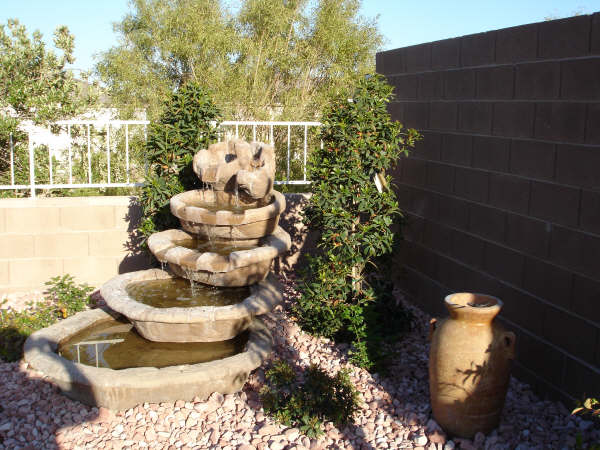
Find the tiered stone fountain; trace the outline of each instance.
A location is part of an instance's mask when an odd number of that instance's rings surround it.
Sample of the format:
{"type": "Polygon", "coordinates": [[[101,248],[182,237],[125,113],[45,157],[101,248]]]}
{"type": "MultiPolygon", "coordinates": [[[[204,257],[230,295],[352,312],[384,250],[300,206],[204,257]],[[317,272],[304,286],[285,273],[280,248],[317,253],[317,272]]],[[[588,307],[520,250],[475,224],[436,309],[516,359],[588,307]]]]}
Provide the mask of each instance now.
{"type": "Polygon", "coordinates": [[[207,188],[182,193],[171,198],[171,212],[180,219],[183,230],[169,230],[154,234],[148,240],[149,248],[164,267],[119,275],[103,285],[100,291],[110,310],[93,310],[80,313],[32,335],[25,344],[25,358],[32,366],[48,375],[69,395],[86,403],[120,409],[144,402],[157,402],[207,397],[213,392],[230,393],[241,389],[251,371],[261,364],[270,351],[272,343],[270,333],[256,317],[272,310],[282,299],[281,288],[269,272],[272,260],[290,249],[290,236],[278,226],[279,217],[285,208],[285,197],[272,189],[275,169],[273,148],[262,143],[233,140],[213,145],[195,154],[193,169],[207,188]]]}

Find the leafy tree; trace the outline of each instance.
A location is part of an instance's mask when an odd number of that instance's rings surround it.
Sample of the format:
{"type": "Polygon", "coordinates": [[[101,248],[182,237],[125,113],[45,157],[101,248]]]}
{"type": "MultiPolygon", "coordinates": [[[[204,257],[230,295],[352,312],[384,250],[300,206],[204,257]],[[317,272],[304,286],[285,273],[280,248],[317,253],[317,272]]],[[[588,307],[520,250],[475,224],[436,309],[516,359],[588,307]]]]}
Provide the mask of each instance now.
{"type": "Polygon", "coordinates": [[[248,119],[308,119],[317,115],[331,95],[373,69],[374,55],[382,40],[374,21],[359,17],[360,0],[244,0],[238,9],[232,10],[215,0],[133,0],[131,12],[114,28],[121,38],[121,44],[104,53],[96,69],[106,83],[115,105],[131,110],[142,107],[146,108],[151,118],[159,116],[163,100],[174,90],[190,79],[211,88],[215,101],[229,118],[248,119]]]}
{"type": "Polygon", "coordinates": [[[389,187],[392,179],[385,174],[414,143],[419,134],[413,129],[403,130],[400,124],[391,120],[386,108],[393,89],[379,76],[369,76],[359,81],[354,89],[340,96],[325,109],[322,120],[321,137],[324,148],[313,151],[310,159],[309,172],[313,192],[306,214],[306,221],[311,228],[320,232],[318,244],[323,253],[312,258],[301,285],[302,295],[295,310],[301,327],[312,333],[351,341],[353,345],[352,356],[355,362],[366,367],[373,367],[381,358],[381,341],[390,338],[407,326],[407,315],[398,309],[390,310],[389,286],[385,286],[377,275],[376,260],[391,252],[394,236],[390,228],[393,221],[402,216],[394,193],[389,187]],[[380,190],[376,185],[376,180],[382,185],[380,190]]]}
{"type": "Polygon", "coordinates": [[[146,154],[150,165],[140,197],[143,215],[139,231],[145,238],[155,232],[179,226],[177,220],[170,212],[170,200],[172,196],[182,192],[200,187],[200,182],[192,168],[193,157],[196,152],[217,140],[218,134],[214,124],[220,120],[220,113],[205,90],[197,83],[190,81],[174,92],[166,103],[159,121],[150,126],[148,140],[146,147],[146,154]]]}
{"type": "Polygon", "coordinates": [[[30,37],[25,27],[15,19],[9,19],[6,25],[0,25],[0,173],[4,173],[9,168],[9,141],[11,133],[16,147],[16,172],[20,174],[27,173],[28,159],[20,142],[26,137],[19,129],[19,124],[25,120],[38,124],[47,124],[57,120],[71,117],[79,113],[94,103],[96,99],[93,89],[88,89],[86,93],[82,93],[71,72],[66,70],[65,65],[73,62],[74,39],[66,26],[59,26],[54,33],[54,46],[63,53],[59,55],[45,47],[42,34],[36,30],[30,37]]]}

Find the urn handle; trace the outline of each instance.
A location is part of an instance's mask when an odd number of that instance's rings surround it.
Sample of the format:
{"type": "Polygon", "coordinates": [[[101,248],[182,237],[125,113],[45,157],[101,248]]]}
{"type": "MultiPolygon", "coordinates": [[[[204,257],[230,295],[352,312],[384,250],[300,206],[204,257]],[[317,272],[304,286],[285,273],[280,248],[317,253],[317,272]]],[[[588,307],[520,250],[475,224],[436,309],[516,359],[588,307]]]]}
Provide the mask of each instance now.
{"type": "Polygon", "coordinates": [[[503,344],[505,345],[507,354],[509,359],[514,359],[515,355],[515,347],[516,337],[515,333],[510,331],[506,331],[503,335],[502,340],[503,344]]]}
{"type": "Polygon", "coordinates": [[[433,334],[437,328],[437,318],[433,318],[430,320],[429,327],[429,331],[428,340],[431,341],[433,334]]]}

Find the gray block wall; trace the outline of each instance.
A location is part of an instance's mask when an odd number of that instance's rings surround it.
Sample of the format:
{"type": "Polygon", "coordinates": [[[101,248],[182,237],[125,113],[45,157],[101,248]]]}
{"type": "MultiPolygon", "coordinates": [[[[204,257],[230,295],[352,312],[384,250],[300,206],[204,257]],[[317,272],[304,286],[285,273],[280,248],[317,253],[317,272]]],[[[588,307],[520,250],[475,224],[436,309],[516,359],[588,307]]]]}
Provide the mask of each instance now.
{"type": "Polygon", "coordinates": [[[401,282],[426,311],[444,316],[443,296],[450,292],[467,291],[488,293],[499,297],[505,302],[501,321],[518,335],[518,356],[514,369],[515,375],[532,384],[537,391],[569,403],[583,395],[600,395],[600,13],[514,27],[377,53],[377,69],[395,88],[396,100],[388,106],[393,119],[420,130],[424,138],[409,158],[403,158],[394,174],[398,196],[409,221],[398,257],[404,268],[398,272],[401,282]]]}

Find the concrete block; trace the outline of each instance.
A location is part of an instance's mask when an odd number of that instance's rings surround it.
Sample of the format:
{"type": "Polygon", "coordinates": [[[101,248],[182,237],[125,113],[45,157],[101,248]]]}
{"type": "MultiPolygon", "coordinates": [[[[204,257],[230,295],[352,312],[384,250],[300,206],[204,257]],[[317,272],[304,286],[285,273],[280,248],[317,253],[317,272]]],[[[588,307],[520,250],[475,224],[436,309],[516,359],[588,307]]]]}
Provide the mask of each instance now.
{"type": "Polygon", "coordinates": [[[478,69],[476,72],[477,86],[477,98],[486,99],[513,99],[514,71],[514,66],[501,66],[482,69],[478,69]]]}
{"type": "Polygon", "coordinates": [[[450,255],[453,249],[454,233],[456,232],[451,228],[447,227],[431,221],[425,221],[423,237],[423,244],[439,253],[450,255]]]}
{"type": "Polygon", "coordinates": [[[472,137],[468,135],[445,134],[442,138],[441,153],[441,160],[449,163],[468,166],[471,162],[472,148],[472,137]]]}
{"type": "Polygon", "coordinates": [[[582,56],[587,55],[590,43],[591,21],[591,16],[584,15],[563,19],[543,22],[539,23],[539,42],[538,57],[543,59],[582,56]]]}
{"type": "Polygon", "coordinates": [[[526,290],[537,296],[550,301],[556,305],[560,306],[568,310],[571,306],[571,294],[573,282],[573,274],[570,272],[557,266],[541,261],[535,258],[527,258],[525,264],[523,286],[526,290]]]}
{"type": "Polygon", "coordinates": [[[455,170],[453,166],[431,162],[427,162],[427,187],[438,192],[445,193],[452,193],[454,184],[455,170]]]}
{"type": "Polygon", "coordinates": [[[429,128],[434,130],[438,129],[441,130],[457,130],[457,104],[454,102],[431,102],[430,107],[429,128]]]}
{"type": "Polygon", "coordinates": [[[485,246],[484,267],[486,272],[504,281],[516,286],[521,286],[523,281],[523,275],[525,258],[523,254],[514,251],[505,247],[487,242],[485,246]]]}
{"type": "Polygon", "coordinates": [[[509,175],[491,173],[490,178],[490,187],[489,204],[504,209],[524,214],[528,213],[529,201],[530,181],[522,178],[509,175]]]}
{"type": "Polygon", "coordinates": [[[600,144],[600,129],[597,125],[600,121],[600,103],[592,103],[588,104],[585,142],[589,144],[600,144]]]}
{"type": "Polygon", "coordinates": [[[551,180],[554,178],[556,155],[556,149],[554,144],[543,142],[528,140],[512,140],[510,159],[510,172],[516,174],[528,177],[542,179],[551,180]]]}
{"type": "Polygon", "coordinates": [[[431,68],[435,70],[438,69],[446,69],[459,67],[459,59],[460,41],[457,37],[453,39],[449,39],[433,42],[431,44],[431,68]]]}
{"type": "Polygon", "coordinates": [[[439,221],[444,224],[463,230],[467,230],[469,221],[469,202],[451,197],[443,196],[439,196],[438,206],[439,216],[439,221]]]}
{"type": "Polygon", "coordinates": [[[580,215],[580,227],[584,230],[600,235],[600,193],[595,191],[582,190],[582,201],[580,215]]]}
{"type": "Polygon", "coordinates": [[[415,144],[415,146],[410,155],[420,158],[428,160],[438,161],[440,158],[440,151],[442,136],[441,134],[434,132],[429,132],[427,131],[422,133],[423,139],[415,144]]]}
{"type": "Polygon", "coordinates": [[[116,206],[114,207],[115,215],[114,222],[115,220],[115,228],[121,230],[133,231],[139,226],[141,219],[142,212],[140,204],[134,203],[136,204],[116,206]]]}
{"type": "Polygon", "coordinates": [[[456,231],[454,234],[454,239],[452,243],[452,251],[451,256],[459,260],[472,267],[478,268],[482,268],[484,255],[485,242],[479,238],[463,232],[456,231]]]}
{"type": "Polygon", "coordinates": [[[490,32],[474,34],[459,38],[461,47],[460,54],[460,64],[462,67],[469,66],[474,66],[488,64],[492,64],[494,61],[496,31],[490,31],[490,32]]]}
{"type": "Polygon", "coordinates": [[[584,317],[600,326],[600,282],[584,276],[578,275],[574,275],[573,294],[572,296],[571,309],[577,314],[584,317]]]}
{"type": "Polygon", "coordinates": [[[518,343],[518,358],[525,364],[527,368],[544,377],[548,381],[559,386],[562,384],[562,378],[565,362],[565,358],[564,354],[533,336],[525,333],[520,333],[518,343]]]}
{"type": "Polygon", "coordinates": [[[535,334],[541,335],[543,329],[544,313],[544,304],[534,297],[526,293],[506,285],[502,284],[499,297],[503,300],[504,304],[501,316],[505,317],[518,325],[535,334]]]}
{"type": "Polygon", "coordinates": [[[444,80],[444,97],[448,99],[470,99],[475,97],[475,71],[470,69],[463,70],[454,70],[443,72],[444,80]]]}
{"type": "Polygon", "coordinates": [[[600,54],[600,13],[597,12],[592,15],[592,19],[591,42],[591,46],[590,53],[596,55],[600,54]]]}
{"type": "Polygon", "coordinates": [[[59,230],[60,223],[59,218],[59,209],[55,207],[49,207],[33,206],[31,207],[25,207],[11,208],[9,207],[4,210],[6,223],[5,231],[11,233],[27,233],[50,232],[54,232],[59,230]]]}
{"type": "Polygon", "coordinates": [[[506,213],[498,209],[476,204],[470,204],[469,213],[469,231],[472,233],[490,240],[502,243],[505,239],[506,223],[506,213]]]}
{"type": "Polygon", "coordinates": [[[425,185],[426,179],[426,161],[418,159],[407,157],[408,158],[403,158],[401,178],[403,182],[412,186],[421,186],[425,185]]]}
{"type": "Polygon", "coordinates": [[[580,189],[560,185],[556,184],[533,181],[531,184],[531,194],[530,215],[556,223],[568,226],[577,226],[578,222],[580,198],[581,193],[580,189]]]}
{"type": "Polygon", "coordinates": [[[582,272],[592,278],[600,281],[600,258],[597,257],[600,253],[600,237],[592,235],[584,235],[584,239],[582,261],[582,272]]]}
{"type": "Polygon", "coordinates": [[[12,259],[23,258],[30,258],[34,256],[34,236],[30,234],[2,234],[0,237],[0,258],[12,259]]]}
{"type": "Polygon", "coordinates": [[[40,234],[35,236],[35,256],[47,258],[57,258],[73,256],[88,256],[88,237],[87,233],[53,233],[51,234],[40,234]]]}
{"type": "Polygon", "coordinates": [[[0,233],[2,233],[6,231],[6,215],[5,210],[4,208],[0,208],[0,233]]]}
{"type": "Polygon", "coordinates": [[[584,137],[586,118],[586,105],[581,103],[554,102],[550,103],[538,103],[536,108],[535,129],[535,137],[546,140],[550,140],[571,143],[579,143],[584,141],[584,137]]]}
{"type": "MultiPolygon", "coordinates": [[[[560,386],[574,397],[579,399],[590,396],[589,392],[600,392],[600,370],[597,365],[593,367],[589,365],[585,365],[573,358],[566,358],[565,378],[564,383],[560,386]]],[[[577,330],[573,330],[574,335],[580,336],[577,330]]],[[[571,341],[580,341],[572,339],[571,334],[571,341]]]]}
{"type": "Polygon", "coordinates": [[[531,137],[533,133],[534,116],[535,106],[533,103],[518,102],[496,102],[494,105],[493,118],[494,116],[493,129],[493,134],[498,136],[517,137],[531,137]]]}
{"type": "Polygon", "coordinates": [[[392,74],[405,73],[405,47],[377,53],[376,56],[376,69],[377,73],[387,75],[392,74]]]}
{"type": "Polygon", "coordinates": [[[9,280],[11,285],[19,285],[35,287],[44,286],[44,283],[53,277],[58,276],[63,274],[63,265],[61,259],[53,258],[28,258],[26,259],[16,259],[9,261],[9,280]]]}
{"type": "Polygon", "coordinates": [[[557,145],[557,158],[556,179],[559,183],[595,189],[600,189],[600,178],[598,170],[600,166],[600,153],[596,147],[571,145],[557,145]]]}
{"type": "Polygon", "coordinates": [[[459,197],[478,202],[483,203],[487,202],[488,198],[489,182],[489,172],[476,169],[458,167],[456,171],[454,190],[455,195],[459,197]]]}
{"type": "Polygon", "coordinates": [[[561,63],[561,98],[566,99],[578,99],[590,101],[600,99],[600,57],[589,58],[567,61],[561,63]]]}
{"type": "Polygon", "coordinates": [[[429,103],[425,102],[410,102],[408,101],[404,103],[404,126],[418,129],[427,129],[429,126],[429,103]]]}
{"type": "Polygon", "coordinates": [[[544,258],[548,257],[550,237],[552,227],[545,222],[516,214],[508,214],[507,220],[506,241],[507,245],[533,256],[544,258]]]}
{"type": "Polygon", "coordinates": [[[426,72],[418,75],[418,99],[441,99],[443,96],[443,73],[439,72],[426,72]]]}
{"type": "Polygon", "coordinates": [[[489,135],[491,133],[492,115],[492,103],[486,102],[467,102],[459,104],[459,130],[479,134],[489,135]]]}
{"type": "Polygon", "coordinates": [[[0,284],[5,285],[9,284],[9,262],[7,261],[0,261],[0,284]]]}
{"type": "Polygon", "coordinates": [[[400,122],[402,124],[404,124],[404,102],[394,102],[394,101],[387,104],[387,110],[390,115],[392,120],[400,122]]]}
{"type": "Polygon", "coordinates": [[[583,256],[583,249],[586,244],[586,236],[578,231],[558,226],[552,226],[550,249],[550,258],[555,264],[578,271],[584,269],[582,264],[583,256]]]}
{"type": "Polygon", "coordinates": [[[60,208],[60,222],[62,230],[88,231],[95,230],[102,230],[115,228],[115,211],[113,206],[104,206],[99,205],[95,206],[71,207],[60,208]]]}
{"type": "Polygon", "coordinates": [[[544,327],[542,336],[555,345],[565,350],[574,356],[580,358],[589,363],[594,363],[596,334],[598,329],[592,325],[578,318],[552,307],[547,307],[545,314],[544,327]],[[579,339],[572,339],[576,335],[579,339]]]}
{"type": "Polygon", "coordinates": [[[521,64],[516,66],[515,97],[518,99],[553,99],[558,98],[560,89],[560,64],[556,62],[542,62],[538,63],[521,64]]]}
{"type": "Polygon", "coordinates": [[[508,171],[510,146],[510,139],[490,137],[480,136],[473,136],[472,166],[478,168],[504,172],[508,171]]]}
{"type": "Polygon", "coordinates": [[[130,233],[122,230],[110,230],[106,231],[89,232],[89,256],[120,256],[128,253],[127,245],[130,238],[130,233]]]}
{"type": "Polygon", "coordinates": [[[405,66],[406,72],[420,72],[428,70],[431,68],[431,43],[426,43],[403,48],[405,51],[405,66]]]}
{"type": "Polygon", "coordinates": [[[118,274],[118,264],[119,258],[114,256],[104,257],[99,256],[97,257],[64,258],[61,262],[64,267],[64,273],[68,273],[72,275],[80,282],[84,282],[97,287],[118,274]]]}
{"type": "Polygon", "coordinates": [[[388,83],[394,87],[394,93],[397,100],[413,100],[417,98],[417,76],[413,74],[407,75],[401,75],[393,76],[388,78],[388,83]]]}
{"type": "Polygon", "coordinates": [[[511,63],[525,61],[531,61],[536,59],[537,53],[538,23],[502,29],[496,32],[496,63],[511,63]]]}
{"type": "Polygon", "coordinates": [[[438,196],[435,194],[427,191],[415,190],[411,199],[411,211],[420,216],[432,220],[436,220],[438,213],[438,196]]]}

